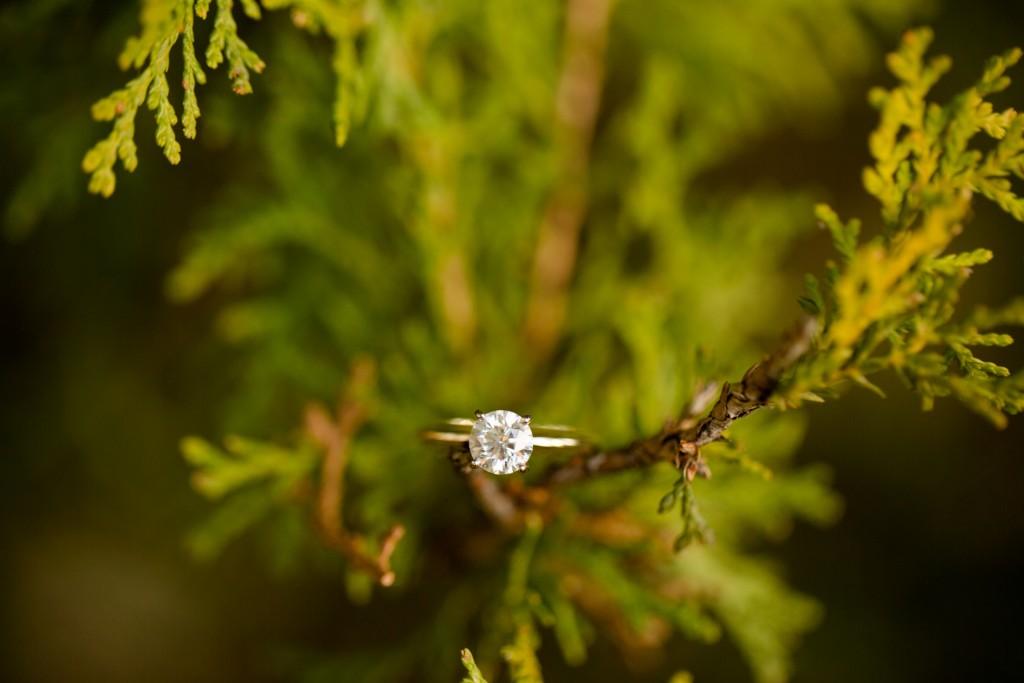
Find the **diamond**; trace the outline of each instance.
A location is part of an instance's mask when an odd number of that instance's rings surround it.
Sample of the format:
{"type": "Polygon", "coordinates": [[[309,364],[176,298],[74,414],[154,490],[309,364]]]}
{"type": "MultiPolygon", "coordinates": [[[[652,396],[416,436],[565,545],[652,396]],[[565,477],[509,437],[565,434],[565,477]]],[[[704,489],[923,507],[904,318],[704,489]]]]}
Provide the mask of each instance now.
{"type": "Polygon", "coordinates": [[[469,445],[474,465],[494,474],[506,474],[525,469],[533,449],[533,435],[529,425],[530,419],[506,410],[498,410],[484,414],[478,412],[469,437],[469,445]]]}

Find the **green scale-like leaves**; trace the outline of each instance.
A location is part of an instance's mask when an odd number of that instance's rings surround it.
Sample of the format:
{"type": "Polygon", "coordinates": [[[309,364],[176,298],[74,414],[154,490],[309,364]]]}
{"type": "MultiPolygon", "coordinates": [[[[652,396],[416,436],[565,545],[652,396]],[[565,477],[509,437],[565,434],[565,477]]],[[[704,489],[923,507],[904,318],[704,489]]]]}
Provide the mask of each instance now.
{"type": "MultiPolygon", "coordinates": [[[[127,85],[93,105],[92,114],[97,121],[114,121],[113,132],[88,151],[82,162],[82,169],[90,175],[89,191],[109,198],[116,186],[114,167],[119,159],[125,171],[134,171],[138,163],[135,139],[135,119],[142,102],[155,113],[156,141],[170,163],[180,163],[181,147],[174,132],[179,119],[170,99],[171,91],[167,77],[171,51],[181,37],[184,68],[181,83],[183,94],[181,125],[186,138],[195,139],[200,110],[195,87],[207,83],[195,51],[195,16],[206,20],[212,0],[144,0],[140,20],[142,29],[139,35],[128,40],[118,62],[122,70],[143,68],[127,85]]],[[[336,44],[334,66],[338,82],[334,110],[336,145],[343,146],[356,109],[356,91],[359,81],[355,40],[364,24],[357,5],[317,0],[269,0],[264,3],[268,9],[292,8],[294,24],[315,32],[323,27],[336,44]]],[[[239,35],[234,13],[235,0],[215,0],[215,16],[205,55],[206,65],[213,70],[226,62],[234,93],[240,95],[253,93],[251,74],[263,72],[266,64],[239,35]]],[[[245,15],[254,21],[262,17],[261,5],[255,0],[243,0],[240,4],[245,15]]]]}
{"type": "MultiPolygon", "coordinates": [[[[866,375],[891,368],[921,395],[926,408],[936,396],[954,395],[999,426],[1005,423],[1004,414],[1022,410],[1022,380],[1000,365],[975,357],[972,347],[1009,345],[1013,339],[1007,334],[982,334],[970,318],[964,324],[953,321],[960,289],[971,275],[971,268],[989,262],[993,252],[983,248],[961,253],[944,254],[969,217],[972,195],[978,192],[1020,221],[1021,198],[1013,191],[1008,176],[1024,177],[1021,131],[1024,120],[1013,108],[997,112],[984,98],[1010,86],[1005,71],[1022,57],[1018,49],[990,61],[978,83],[943,106],[926,101],[931,87],[950,66],[948,58],[923,59],[932,35],[924,29],[908,33],[900,50],[890,56],[887,64],[901,83],[890,91],[872,90],[871,102],[881,110],[880,124],[869,140],[875,164],[864,171],[864,187],[881,202],[885,234],[858,246],[859,222],[852,220],[844,225],[829,207],[818,207],[818,217],[828,228],[845,264],[831,268],[824,287],[810,276],[803,306],[822,319],[823,333],[783,394],[790,404],[848,379],[878,392],[866,375]],[[997,141],[987,153],[972,148],[969,144],[980,132],[997,141]]],[[[997,317],[1001,326],[1016,323],[1014,315],[997,317]]]]}

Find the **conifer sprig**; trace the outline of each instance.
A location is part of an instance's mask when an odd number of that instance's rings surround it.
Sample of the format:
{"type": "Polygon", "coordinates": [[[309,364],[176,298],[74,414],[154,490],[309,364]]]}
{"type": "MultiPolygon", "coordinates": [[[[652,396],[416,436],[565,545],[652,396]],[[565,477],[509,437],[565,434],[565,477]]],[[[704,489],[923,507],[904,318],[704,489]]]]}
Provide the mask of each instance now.
{"type": "Polygon", "coordinates": [[[87,152],[82,163],[83,170],[91,175],[89,191],[108,197],[113,193],[116,183],[113,167],[119,158],[125,170],[131,172],[138,166],[137,149],[134,139],[136,114],[143,101],[155,114],[157,126],[156,141],[172,165],[180,162],[180,146],[175,137],[173,127],[179,120],[169,100],[169,88],[166,78],[170,52],[182,31],[182,23],[189,3],[185,0],[147,0],[144,4],[140,19],[143,26],[139,36],[130,38],[118,59],[121,69],[138,68],[148,62],[147,66],[122,89],[117,90],[92,106],[92,117],[99,121],[114,121],[113,132],[87,152]]]}
{"type": "MultiPolygon", "coordinates": [[[[171,50],[181,37],[184,68],[181,82],[183,93],[181,124],[184,137],[195,139],[200,109],[195,88],[206,83],[206,76],[196,55],[195,36],[195,17],[206,19],[211,8],[211,0],[144,0],[140,17],[141,29],[139,35],[129,38],[118,60],[121,70],[142,69],[139,75],[92,106],[92,117],[98,121],[114,121],[113,131],[85,154],[82,169],[90,174],[89,191],[109,198],[116,188],[115,164],[120,160],[124,169],[132,173],[138,165],[134,120],[143,101],[154,113],[156,124],[156,141],[171,164],[180,163],[181,147],[174,132],[179,119],[170,99],[170,89],[167,78],[171,50]]],[[[335,43],[332,67],[336,74],[337,84],[334,107],[335,143],[344,146],[351,124],[362,112],[363,77],[355,40],[366,27],[366,19],[359,3],[333,3],[320,0],[267,0],[262,4],[268,9],[291,8],[294,24],[315,33],[323,29],[335,43]]],[[[262,73],[266,64],[240,36],[234,14],[235,0],[216,0],[213,27],[204,57],[208,68],[215,69],[226,62],[233,90],[238,96],[253,93],[251,73],[262,73]]],[[[240,0],[242,11],[249,19],[258,20],[263,16],[260,3],[255,0],[240,0]]]]}
{"type": "MultiPolygon", "coordinates": [[[[927,28],[906,33],[901,48],[887,58],[889,67],[900,83],[891,90],[873,89],[869,99],[880,111],[880,124],[868,141],[875,164],[864,171],[864,186],[880,202],[885,234],[859,245],[860,221],[842,223],[831,207],[818,206],[817,217],[828,228],[844,264],[828,264],[824,285],[810,275],[802,305],[821,319],[822,333],[780,393],[780,403],[793,406],[809,394],[821,393],[846,380],[882,393],[866,376],[884,369],[893,369],[909,386],[919,392],[927,409],[936,396],[954,395],[999,427],[1005,424],[1005,414],[1024,410],[1024,381],[1004,367],[976,358],[972,347],[1011,344],[1012,338],[1005,334],[979,334],[969,321],[960,325],[953,320],[960,290],[971,274],[971,268],[988,262],[993,256],[987,248],[952,254],[945,253],[967,222],[973,194],[982,194],[1018,220],[1024,220],[1024,200],[1013,190],[1009,176],[1024,177],[1024,119],[1012,108],[998,111],[984,98],[1007,88],[1011,82],[1005,72],[1022,57],[1018,48],[990,60],[978,82],[943,107],[926,99],[931,88],[952,63],[947,57],[923,59],[933,35],[927,28]],[[969,142],[981,132],[997,142],[987,153],[971,147],[969,142]]],[[[1003,325],[1018,322],[1012,314],[999,319],[1003,325]]]]}
{"type": "MultiPolygon", "coordinates": [[[[229,66],[229,76],[232,80],[232,88],[235,93],[241,95],[253,93],[250,78],[250,70],[260,73],[264,70],[265,64],[253,50],[239,37],[233,13],[233,0],[217,0],[217,11],[209,45],[205,53],[207,64],[211,69],[215,69],[226,60],[229,66]]],[[[252,0],[242,3],[244,12],[253,19],[260,19],[260,12],[257,4],[252,0]]]]}

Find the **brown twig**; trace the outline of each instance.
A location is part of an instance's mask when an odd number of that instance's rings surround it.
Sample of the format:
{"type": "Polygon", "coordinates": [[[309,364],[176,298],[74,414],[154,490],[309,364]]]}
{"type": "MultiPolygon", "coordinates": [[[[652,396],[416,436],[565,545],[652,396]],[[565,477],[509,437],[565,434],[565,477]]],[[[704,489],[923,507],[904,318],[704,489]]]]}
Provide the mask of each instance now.
{"type": "Polygon", "coordinates": [[[356,568],[370,573],[381,586],[390,586],[394,581],[394,574],[390,567],[390,557],[405,531],[403,526],[395,525],[380,539],[378,554],[372,555],[366,550],[364,538],[345,529],[342,523],[342,506],[344,494],[344,475],[351,452],[351,441],[368,416],[368,408],[362,396],[374,378],[373,362],[363,358],[353,364],[347,388],[339,398],[336,414],[333,419],[326,409],[319,405],[308,406],[305,413],[306,432],[325,450],[321,473],[321,486],[317,504],[317,523],[321,535],[327,544],[343,553],[356,568]]]}
{"type": "Polygon", "coordinates": [[[726,383],[719,398],[708,416],[691,427],[681,430],[681,440],[698,448],[721,439],[724,431],[736,420],[766,405],[775,390],[782,375],[789,368],[806,352],[817,329],[815,318],[807,317],[785,338],[776,351],[761,362],[748,369],[738,386],[734,387],[726,383]]]}
{"type": "Polygon", "coordinates": [[[590,146],[597,117],[604,74],[604,58],[612,0],[569,0],[566,12],[564,54],[556,98],[555,137],[561,160],[560,179],[552,191],[541,221],[532,274],[530,298],[527,305],[524,332],[527,347],[541,357],[546,356],[556,341],[564,320],[567,301],[567,290],[576,262],[579,234],[586,207],[587,170],[590,146]]]}
{"type": "Polygon", "coordinates": [[[600,474],[651,465],[656,462],[671,462],[692,480],[696,476],[710,477],[710,473],[700,455],[701,447],[722,439],[725,431],[735,421],[767,405],[783,373],[806,352],[817,329],[816,320],[808,317],[786,337],[775,352],[747,370],[739,384],[725,383],[709,413],[696,421],[693,416],[706,407],[707,387],[697,393],[695,401],[679,420],[671,421],[657,434],[637,441],[623,448],[605,452],[581,453],[567,463],[553,467],[544,477],[542,486],[552,486],[575,482],[600,474]]]}

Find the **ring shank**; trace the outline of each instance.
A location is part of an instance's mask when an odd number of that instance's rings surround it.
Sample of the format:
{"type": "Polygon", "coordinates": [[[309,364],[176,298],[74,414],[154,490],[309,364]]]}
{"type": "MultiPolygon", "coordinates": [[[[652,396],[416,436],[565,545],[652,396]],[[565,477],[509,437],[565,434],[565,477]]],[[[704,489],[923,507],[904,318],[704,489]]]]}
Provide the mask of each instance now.
{"type": "MultiPolygon", "coordinates": [[[[583,444],[583,440],[569,427],[553,425],[531,425],[534,447],[554,449],[577,448],[583,444]]],[[[471,420],[457,418],[445,422],[444,426],[422,432],[421,439],[442,443],[465,443],[469,442],[470,430],[475,422],[471,420]]]]}

